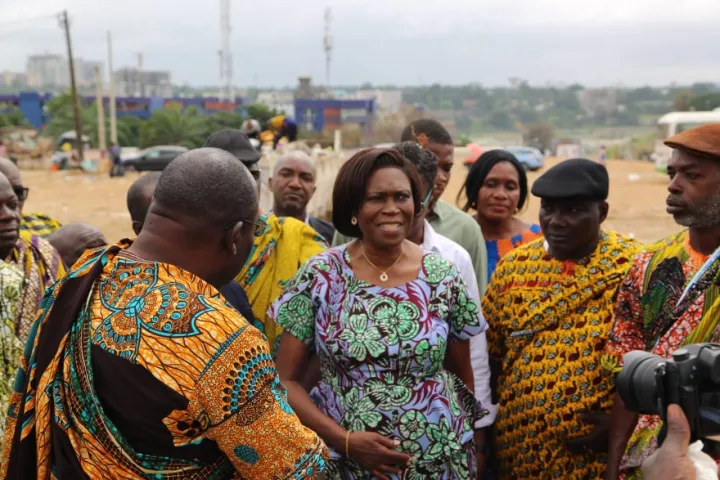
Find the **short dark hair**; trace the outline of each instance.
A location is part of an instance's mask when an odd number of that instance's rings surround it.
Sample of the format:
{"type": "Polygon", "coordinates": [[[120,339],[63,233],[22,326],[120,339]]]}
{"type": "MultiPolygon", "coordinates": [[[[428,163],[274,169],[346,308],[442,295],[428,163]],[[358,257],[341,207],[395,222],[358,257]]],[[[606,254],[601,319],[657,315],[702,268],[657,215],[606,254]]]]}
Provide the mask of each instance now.
{"type": "Polygon", "coordinates": [[[146,189],[152,185],[156,185],[162,172],[149,172],[136,180],[130,187],[127,193],[127,207],[132,221],[144,223],[150,205],[150,201],[145,194],[146,189]]]}
{"type": "Polygon", "coordinates": [[[338,172],[333,191],[333,207],[332,218],[335,228],[343,235],[356,238],[362,238],[362,233],[359,227],[351,223],[351,218],[357,214],[365,199],[367,183],[372,174],[377,170],[383,168],[398,168],[407,176],[410,182],[415,214],[420,213],[422,200],[420,190],[421,181],[414,165],[398,151],[394,149],[368,148],[357,153],[344,163],[338,172]]]}
{"type": "Polygon", "coordinates": [[[412,141],[417,142],[420,135],[425,135],[429,142],[446,145],[453,145],[452,137],[445,127],[438,121],[431,119],[419,119],[406,126],[401,135],[401,142],[412,141]]]}
{"type": "Polygon", "coordinates": [[[258,202],[256,184],[247,168],[230,153],[216,148],[200,148],[183,153],[174,159],[164,170],[159,179],[155,192],[154,201],[168,211],[213,227],[223,228],[229,224],[242,220],[254,219],[258,211],[258,202]]]}
{"type": "Polygon", "coordinates": [[[438,159],[432,152],[422,147],[414,141],[407,141],[395,145],[392,148],[400,153],[414,165],[423,182],[429,189],[433,188],[437,174],[438,166],[438,159]]]}
{"type": "Polygon", "coordinates": [[[498,164],[503,162],[510,163],[516,170],[518,174],[520,194],[518,204],[518,209],[522,209],[526,206],[528,198],[528,183],[525,169],[513,154],[505,150],[497,149],[485,152],[474,162],[469,171],[465,182],[458,195],[458,201],[461,193],[464,191],[466,196],[466,202],[462,209],[466,212],[472,209],[477,211],[477,200],[478,194],[491,170],[498,164]]]}

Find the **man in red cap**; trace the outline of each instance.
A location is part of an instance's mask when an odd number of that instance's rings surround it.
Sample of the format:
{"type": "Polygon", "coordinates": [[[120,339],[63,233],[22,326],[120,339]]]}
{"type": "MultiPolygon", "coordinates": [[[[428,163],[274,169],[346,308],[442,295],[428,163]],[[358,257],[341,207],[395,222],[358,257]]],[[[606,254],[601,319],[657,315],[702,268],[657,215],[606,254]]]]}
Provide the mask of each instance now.
{"type": "MultiPolygon", "coordinates": [[[[683,132],[668,139],[665,143],[674,150],[668,166],[669,183],[666,209],[685,230],[648,247],[637,256],[618,293],[615,323],[611,332],[603,362],[605,368],[617,371],[621,370],[623,354],[633,350],[645,350],[666,358],[683,345],[720,341],[720,285],[714,281],[720,271],[720,261],[708,261],[708,268],[695,278],[696,274],[720,245],[720,124],[710,124],[683,132]]],[[[617,478],[620,471],[635,479],[642,464],[658,447],[658,434],[662,426],[659,417],[627,412],[621,398],[616,395],[611,420],[611,435],[607,478],[617,478]]]]}

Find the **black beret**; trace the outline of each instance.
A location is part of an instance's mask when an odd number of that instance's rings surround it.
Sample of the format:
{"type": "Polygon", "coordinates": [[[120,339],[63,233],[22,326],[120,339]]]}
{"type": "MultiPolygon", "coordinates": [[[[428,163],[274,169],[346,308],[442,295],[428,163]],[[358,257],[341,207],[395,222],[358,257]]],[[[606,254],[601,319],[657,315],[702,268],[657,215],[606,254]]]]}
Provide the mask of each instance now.
{"type": "Polygon", "coordinates": [[[589,159],[570,159],[557,164],[548,170],[534,182],[531,190],[533,195],[541,198],[552,199],[581,198],[591,200],[606,200],[609,192],[609,179],[607,169],[602,165],[589,159]]]}
{"type": "Polygon", "coordinates": [[[204,147],[216,148],[227,151],[233,155],[246,165],[250,165],[259,162],[261,155],[252,145],[248,137],[242,131],[235,129],[223,129],[212,134],[205,143],[204,147]]]}

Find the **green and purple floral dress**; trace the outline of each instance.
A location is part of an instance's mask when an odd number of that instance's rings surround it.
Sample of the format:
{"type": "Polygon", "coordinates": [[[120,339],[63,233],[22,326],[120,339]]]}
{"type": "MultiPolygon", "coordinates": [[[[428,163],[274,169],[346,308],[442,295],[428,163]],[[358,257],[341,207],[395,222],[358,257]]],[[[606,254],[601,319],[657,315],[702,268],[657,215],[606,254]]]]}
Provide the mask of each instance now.
{"type": "MultiPolygon", "coordinates": [[[[485,330],[487,326],[455,266],[438,255],[425,253],[418,278],[395,288],[384,288],[357,279],[353,272],[346,246],[339,246],[311,258],[292,279],[271,309],[270,315],[291,335],[309,345],[321,359],[322,380],[310,395],[318,408],[344,428],[353,431],[373,431],[401,442],[399,449],[413,457],[411,465],[400,475],[390,476],[394,479],[474,479],[475,467],[472,424],[486,413],[460,379],[443,368],[448,342],[467,340],[485,330]]],[[[328,478],[362,479],[372,475],[340,452],[332,451],[328,478]]]]}

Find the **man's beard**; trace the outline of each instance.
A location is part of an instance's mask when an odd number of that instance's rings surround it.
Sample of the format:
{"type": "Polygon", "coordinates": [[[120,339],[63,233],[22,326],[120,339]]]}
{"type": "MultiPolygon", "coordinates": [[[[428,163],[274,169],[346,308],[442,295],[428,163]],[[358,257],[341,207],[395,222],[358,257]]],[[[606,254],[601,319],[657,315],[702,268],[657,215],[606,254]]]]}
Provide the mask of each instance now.
{"type": "Polygon", "coordinates": [[[672,216],[679,225],[686,227],[699,229],[708,228],[720,225],[720,188],[713,195],[695,204],[684,202],[672,195],[667,198],[675,203],[684,205],[686,212],[672,216]]]}
{"type": "Polygon", "coordinates": [[[302,206],[295,204],[284,204],[278,203],[277,205],[279,206],[278,211],[282,213],[283,216],[300,218],[305,213],[307,206],[302,206]]]}

